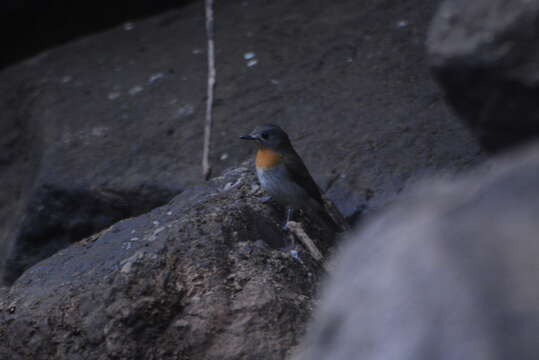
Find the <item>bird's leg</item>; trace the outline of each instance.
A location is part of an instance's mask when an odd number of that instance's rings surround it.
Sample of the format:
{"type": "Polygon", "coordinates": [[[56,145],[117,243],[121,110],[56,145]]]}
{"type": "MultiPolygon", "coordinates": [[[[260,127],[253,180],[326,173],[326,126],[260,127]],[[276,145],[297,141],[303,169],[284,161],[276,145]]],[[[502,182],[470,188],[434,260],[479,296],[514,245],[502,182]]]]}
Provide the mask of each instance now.
{"type": "Polygon", "coordinates": [[[287,215],[285,223],[283,227],[283,230],[288,231],[288,222],[291,221],[294,214],[294,209],[291,207],[290,206],[287,210],[287,215]]]}
{"type": "Polygon", "coordinates": [[[290,206],[287,210],[287,215],[286,222],[287,222],[291,221],[294,214],[294,209],[291,207],[290,206]]]}
{"type": "MultiPolygon", "coordinates": [[[[293,257],[294,257],[294,251],[297,258],[297,252],[295,249],[295,241],[293,233],[289,233],[287,237],[288,239],[288,243],[286,247],[288,249],[289,249],[293,257]]],[[[288,222],[292,220],[294,214],[294,210],[292,207],[288,207],[287,210],[287,214],[285,222],[283,226],[283,230],[286,232],[289,232],[288,222]]]]}

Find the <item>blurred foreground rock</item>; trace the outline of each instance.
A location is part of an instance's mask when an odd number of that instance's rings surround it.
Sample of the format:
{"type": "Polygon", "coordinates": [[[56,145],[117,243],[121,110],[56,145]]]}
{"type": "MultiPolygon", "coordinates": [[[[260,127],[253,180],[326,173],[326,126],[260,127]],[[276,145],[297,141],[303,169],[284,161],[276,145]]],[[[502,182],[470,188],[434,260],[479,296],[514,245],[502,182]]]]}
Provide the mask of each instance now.
{"type": "Polygon", "coordinates": [[[497,159],[488,167],[459,180],[420,187],[414,194],[402,199],[390,210],[374,219],[346,245],[337,261],[338,269],[325,288],[322,301],[306,343],[302,360],[403,360],[455,360],[536,359],[539,352],[539,239],[539,145],[524,152],[497,159]]]}
{"type": "MultiPolygon", "coordinates": [[[[313,292],[320,276],[320,266],[298,246],[299,260],[292,258],[287,251],[276,250],[287,243],[282,228],[284,213],[267,204],[262,204],[255,194],[258,188],[252,169],[238,168],[202,186],[185,191],[169,204],[144,215],[122,221],[96,235],[74,244],[32,267],[7,290],[0,294],[0,359],[66,359],[283,359],[302,334],[310,311],[313,292]]],[[[308,222],[307,230],[326,253],[333,241],[333,234],[308,222]]]]}
{"type": "Polygon", "coordinates": [[[494,151],[519,144],[539,136],[539,68],[539,33],[536,28],[539,21],[539,0],[444,0],[435,17],[431,27],[427,46],[433,71],[446,92],[448,100],[471,127],[485,148],[494,151]]]}

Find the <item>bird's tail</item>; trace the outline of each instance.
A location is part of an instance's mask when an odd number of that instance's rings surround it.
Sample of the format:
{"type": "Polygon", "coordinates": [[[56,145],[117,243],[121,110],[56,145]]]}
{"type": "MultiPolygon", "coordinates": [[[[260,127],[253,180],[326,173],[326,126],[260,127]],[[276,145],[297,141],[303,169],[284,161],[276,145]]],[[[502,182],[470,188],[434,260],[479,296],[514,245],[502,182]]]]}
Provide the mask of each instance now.
{"type": "Polygon", "coordinates": [[[341,232],[345,230],[343,226],[339,225],[327,211],[323,206],[318,206],[315,211],[314,210],[313,215],[318,219],[315,219],[319,221],[324,224],[325,224],[334,232],[341,232]]]}

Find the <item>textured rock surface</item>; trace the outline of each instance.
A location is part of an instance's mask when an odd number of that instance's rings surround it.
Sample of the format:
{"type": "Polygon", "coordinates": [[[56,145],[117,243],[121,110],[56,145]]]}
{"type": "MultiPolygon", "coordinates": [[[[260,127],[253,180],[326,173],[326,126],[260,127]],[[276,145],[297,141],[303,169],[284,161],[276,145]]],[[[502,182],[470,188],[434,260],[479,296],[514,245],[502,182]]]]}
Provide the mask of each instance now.
{"type": "MultiPolygon", "coordinates": [[[[313,293],[320,274],[320,265],[313,262],[308,254],[298,247],[300,261],[291,257],[288,252],[275,249],[284,245],[286,236],[281,229],[284,214],[268,204],[262,204],[255,194],[258,188],[251,169],[239,168],[203,186],[185,191],[169,204],[142,216],[124,220],[98,234],[73,245],[32,267],[0,296],[0,358],[15,360],[29,359],[283,359],[302,334],[310,310],[313,293]]],[[[321,249],[328,249],[333,241],[333,234],[310,223],[308,230],[321,249]]]]}
{"type": "Polygon", "coordinates": [[[536,138],[539,134],[539,106],[538,99],[539,69],[537,65],[539,58],[537,23],[539,23],[539,0],[479,0],[475,1],[457,0],[446,0],[442,4],[431,26],[428,43],[428,49],[433,70],[446,92],[449,101],[472,128],[483,145],[490,150],[498,150],[536,138]]]}
{"type": "MultiPolygon", "coordinates": [[[[206,78],[205,31],[201,1],[179,10],[117,28],[49,51],[0,73],[0,178],[0,264],[10,257],[8,280],[16,278],[25,267],[72,242],[100,230],[125,217],[137,215],[165,202],[189,185],[199,181],[206,78]]],[[[436,5],[431,0],[303,1],[237,1],[216,3],[217,78],[213,159],[215,174],[252,156],[253,148],[233,139],[262,122],[276,122],[285,128],[316,179],[347,216],[355,217],[362,208],[377,209],[393,199],[407,184],[424,175],[442,171],[457,172],[477,160],[478,149],[470,135],[451,117],[428,73],[423,48],[426,29],[436,5]],[[255,59],[244,59],[251,52],[255,59]]]]}
{"type": "Polygon", "coordinates": [[[536,238],[539,231],[539,145],[526,152],[496,160],[488,167],[453,183],[441,183],[420,187],[415,194],[403,199],[389,211],[379,216],[349,241],[343,250],[336,273],[326,286],[321,304],[307,342],[303,360],[398,359],[430,360],[469,359],[535,359],[539,350],[537,335],[539,328],[539,243],[536,238]]]}

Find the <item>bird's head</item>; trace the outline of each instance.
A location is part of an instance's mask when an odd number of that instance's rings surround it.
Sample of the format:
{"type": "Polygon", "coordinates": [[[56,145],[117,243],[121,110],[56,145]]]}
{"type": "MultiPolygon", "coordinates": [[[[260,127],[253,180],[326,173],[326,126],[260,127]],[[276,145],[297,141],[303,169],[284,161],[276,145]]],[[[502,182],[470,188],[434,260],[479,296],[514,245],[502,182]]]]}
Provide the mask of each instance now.
{"type": "Polygon", "coordinates": [[[240,139],[248,140],[252,140],[256,141],[259,148],[265,148],[270,149],[276,151],[283,151],[287,150],[291,148],[291,144],[288,136],[286,132],[277,125],[269,124],[265,124],[256,127],[252,132],[247,135],[241,136],[240,139]]]}

